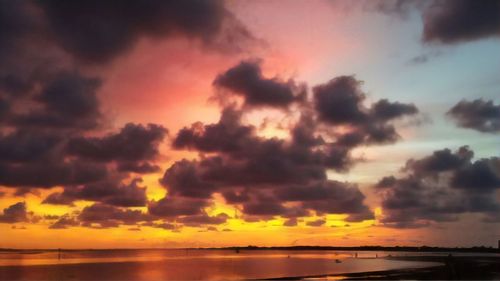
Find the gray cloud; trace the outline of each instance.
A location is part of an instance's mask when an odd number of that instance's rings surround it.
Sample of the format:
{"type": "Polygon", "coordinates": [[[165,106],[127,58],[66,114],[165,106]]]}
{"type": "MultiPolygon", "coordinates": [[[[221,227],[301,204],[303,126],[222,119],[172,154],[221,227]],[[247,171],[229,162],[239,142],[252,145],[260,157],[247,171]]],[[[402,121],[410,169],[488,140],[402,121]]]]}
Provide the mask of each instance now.
{"type": "Polygon", "coordinates": [[[481,1],[467,0],[438,0],[433,2],[423,11],[423,20],[424,24],[422,37],[424,42],[436,42],[444,44],[451,44],[465,41],[469,41],[496,36],[500,36],[500,3],[496,0],[485,0],[481,1]]]}
{"type": "Polygon", "coordinates": [[[223,73],[217,76],[213,83],[216,87],[225,89],[235,94],[243,97],[247,106],[265,106],[281,108],[285,108],[295,101],[301,101],[304,97],[304,89],[296,84],[293,80],[283,81],[277,78],[264,78],[261,72],[260,66],[258,61],[244,61],[223,73]]]}
{"type": "Polygon", "coordinates": [[[448,149],[436,151],[431,155],[417,160],[409,160],[403,170],[405,175],[399,178],[392,176],[382,178],[375,186],[382,199],[382,204],[384,216],[382,221],[386,226],[397,227],[423,227],[435,222],[455,221],[459,220],[461,214],[470,213],[482,214],[485,221],[491,220],[500,209],[500,203],[495,197],[495,193],[500,187],[500,160],[495,157],[480,159],[473,161],[473,152],[467,147],[462,147],[454,152],[448,149]]]}
{"type": "Polygon", "coordinates": [[[77,58],[84,62],[95,63],[106,63],[132,48],[141,37],[158,38],[181,36],[197,39],[209,46],[217,47],[226,50],[241,50],[243,44],[253,41],[253,37],[250,33],[225,7],[223,1],[186,0],[181,2],[149,0],[143,1],[103,1],[71,1],[71,3],[62,3],[58,1],[45,1],[36,3],[41,7],[48,22],[48,28],[55,41],[63,48],[77,58]]]}
{"type": "Polygon", "coordinates": [[[455,120],[459,127],[471,129],[481,132],[488,133],[496,133],[500,132],[500,105],[494,105],[492,100],[486,101],[482,99],[477,99],[472,101],[462,100],[450,109],[446,114],[455,120]]]}
{"type": "Polygon", "coordinates": [[[0,223],[8,223],[27,222],[28,220],[28,213],[25,202],[18,202],[8,207],[3,209],[3,211],[0,215],[0,223]]]}

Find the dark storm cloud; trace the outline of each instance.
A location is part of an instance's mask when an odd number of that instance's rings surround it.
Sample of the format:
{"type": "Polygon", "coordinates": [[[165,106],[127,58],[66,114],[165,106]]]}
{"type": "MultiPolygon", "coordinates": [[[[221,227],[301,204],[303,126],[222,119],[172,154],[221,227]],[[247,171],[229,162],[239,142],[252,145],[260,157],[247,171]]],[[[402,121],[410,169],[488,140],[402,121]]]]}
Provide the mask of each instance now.
{"type": "Polygon", "coordinates": [[[147,162],[140,163],[134,162],[119,162],[118,165],[118,171],[125,172],[131,172],[135,173],[142,174],[154,173],[160,171],[160,167],[157,165],[147,162]]]}
{"type": "Polygon", "coordinates": [[[241,124],[240,115],[235,113],[233,109],[225,109],[219,122],[211,125],[204,125],[198,124],[196,128],[181,130],[174,141],[174,145],[178,148],[184,147],[202,152],[218,152],[217,156],[205,157],[198,161],[179,161],[166,171],[161,182],[173,192],[188,196],[208,197],[211,193],[222,187],[232,186],[263,185],[302,182],[306,182],[312,179],[325,179],[323,164],[328,161],[332,168],[337,168],[332,157],[344,157],[344,155],[333,155],[326,152],[313,151],[313,146],[303,140],[290,142],[277,139],[266,139],[257,136],[254,127],[241,124]],[[191,135],[187,139],[186,135],[191,135]],[[228,141],[233,139],[233,143],[228,141]]]}
{"type": "Polygon", "coordinates": [[[166,129],[159,125],[153,124],[149,124],[146,126],[139,124],[128,123],[121,129],[119,133],[109,135],[102,137],[82,137],[71,139],[68,144],[68,154],[91,160],[105,162],[114,161],[139,161],[151,159],[158,155],[158,146],[167,133],[166,129]]]}
{"type": "Polygon", "coordinates": [[[314,211],[318,214],[348,214],[347,221],[360,221],[374,218],[373,214],[364,203],[365,196],[361,192],[355,185],[333,181],[323,181],[307,186],[300,186],[290,187],[285,189],[277,190],[278,197],[283,201],[300,202],[303,209],[314,211]]]}
{"type": "Polygon", "coordinates": [[[416,106],[412,104],[405,104],[397,102],[391,103],[386,99],[382,99],[372,105],[372,116],[376,119],[382,120],[384,121],[393,119],[398,118],[405,115],[412,115],[418,113],[418,110],[416,106]]]}
{"type": "Polygon", "coordinates": [[[454,187],[458,188],[474,190],[476,192],[488,192],[495,189],[500,189],[500,158],[494,157],[484,159],[480,159],[457,170],[452,179],[452,183],[454,187]]]}
{"type": "Polygon", "coordinates": [[[236,190],[232,189],[234,190],[229,190],[222,192],[223,197],[224,197],[226,203],[231,204],[238,204],[242,203],[247,202],[250,200],[249,191],[247,190],[236,190]]]}
{"type": "Polygon", "coordinates": [[[106,176],[106,169],[101,165],[80,161],[64,160],[64,156],[61,152],[62,141],[62,137],[56,134],[47,133],[40,131],[20,129],[9,134],[0,136],[0,184],[10,187],[35,187],[48,188],[58,185],[83,183],[101,179],[106,176]]]}
{"type": "Polygon", "coordinates": [[[496,0],[486,0],[482,1],[470,0],[432,0],[426,1],[404,0],[370,0],[368,1],[356,1],[356,4],[365,10],[373,11],[400,18],[407,18],[408,14],[413,10],[421,14],[423,24],[422,31],[422,41],[426,43],[453,44],[487,38],[500,36],[500,3],[496,0]]]}
{"type": "Polygon", "coordinates": [[[378,181],[378,183],[374,186],[377,188],[385,188],[394,186],[397,182],[397,179],[393,176],[386,176],[388,177],[384,177],[378,181]]]}
{"type": "MultiPolygon", "coordinates": [[[[67,144],[61,131],[46,131],[32,128],[28,129],[21,128],[9,134],[0,135],[0,183],[6,186],[18,188],[49,188],[55,186],[66,186],[87,185],[75,193],[59,195],[52,195],[47,199],[47,203],[72,203],[70,198],[79,199],[89,199],[90,197],[81,192],[87,190],[92,186],[103,184],[109,187],[101,189],[110,192],[124,192],[126,196],[128,189],[116,188],[120,185],[111,179],[116,176],[114,171],[108,169],[107,162],[114,161],[117,165],[117,171],[122,174],[128,172],[145,173],[159,170],[157,166],[147,161],[152,161],[158,154],[158,145],[166,133],[166,129],[160,126],[151,124],[146,127],[141,125],[128,124],[118,133],[100,137],[73,137],[67,144]]],[[[135,196],[135,200],[123,198],[115,200],[130,200],[136,202],[141,202],[142,207],[145,202],[145,196],[135,196]]],[[[110,202],[114,204],[120,203],[110,202]]]]}
{"type": "Polygon", "coordinates": [[[496,133],[500,132],[500,105],[494,105],[492,100],[486,101],[482,99],[475,99],[477,100],[470,101],[462,100],[450,109],[447,113],[447,115],[454,119],[459,126],[465,128],[476,130],[480,132],[491,133],[496,133]]]}
{"type": "Polygon", "coordinates": [[[283,226],[291,227],[296,226],[297,226],[297,218],[290,218],[286,220],[283,224],[283,226]]]}
{"type": "Polygon", "coordinates": [[[84,226],[91,227],[102,227],[100,228],[115,227],[121,225],[134,225],[140,222],[145,221],[149,221],[152,219],[149,215],[142,212],[138,210],[133,210],[122,208],[100,203],[97,203],[90,206],[85,207],[77,217],[78,221],[84,226]]]}
{"type": "Polygon", "coordinates": [[[197,227],[205,225],[217,225],[225,223],[227,221],[228,217],[229,216],[224,213],[222,213],[215,216],[209,216],[209,215],[205,213],[206,214],[202,214],[196,215],[183,217],[178,220],[178,222],[182,223],[183,225],[188,226],[197,227]]]}
{"type": "Polygon", "coordinates": [[[288,202],[281,200],[272,194],[265,194],[257,192],[253,192],[252,200],[242,203],[242,216],[245,221],[252,222],[262,220],[267,220],[271,219],[275,217],[281,217],[287,219],[297,218],[301,217],[305,217],[311,215],[308,209],[304,208],[300,205],[294,206],[287,206],[286,203],[288,202]]]}
{"type": "Polygon", "coordinates": [[[357,80],[352,76],[341,76],[333,79],[325,84],[316,86],[313,88],[314,98],[314,106],[318,113],[321,120],[337,125],[347,124],[356,125],[364,123],[368,118],[366,110],[362,105],[362,102],[366,97],[360,88],[362,81],[357,80]]]}
{"type": "Polygon", "coordinates": [[[411,159],[406,163],[405,170],[411,171],[417,175],[430,175],[442,172],[448,171],[455,170],[466,165],[470,162],[474,155],[473,151],[468,148],[468,146],[464,146],[459,148],[456,152],[452,152],[450,149],[446,149],[434,151],[432,155],[417,160],[411,159]]]}
{"type": "Polygon", "coordinates": [[[56,147],[62,141],[62,137],[60,136],[40,131],[26,130],[18,130],[8,134],[3,134],[0,131],[0,163],[10,162],[19,163],[31,162],[39,159],[49,157],[52,152],[56,147]]]}
{"type": "Polygon", "coordinates": [[[202,177],[208,181],[214,182],[219,186],[272,185],[272,184],[303,183],[315,179],[325,179],[324,168],[321,164],[320,155],[309,151],[297,151],[293,148],[288,146],[285,142],[277,140],[266,140],[258,143],[244,151],[241,156],[235,157],[224,157],[216,156],[203,159],[199,165],[202,172],[202,177]]]}
{"type": "Polygon", "coordinates": [[[384,99],[378,101],[369,108],[362,105],[366,98],[365,93],[361,90],[362,81],[358,80],[353,76],[339,76],[324,84],[313,87],[314,107],[320,120],[333,126],[340,125],[346,125],[352,127],[352,132],[350,132],[338,137],[338,144],[348,146],[355,146],[363,143],[368,144],[376,144],[391,143],[397,141],[400,137],[391,121],[408,116],[413,116],[419,112],[416,106],[412,104],[405,104],[397,102],[390,102],[384,99]]]}
{"type": "Polygon", "coordinates": [[[287,207],[283,206],[281,202],[272,197],[263,196],[259,196],[258,200],[252,202],[248,202],[243,204],[243,211],[245,215],[254,216],[272,217],[275,216],[284,216],[287,212],[287,207]]]}
{"type": "Polygon", "coordinates": [[[254,39],[249,32],[225,7],[223,1],[188,0],[182,1],[164,1],[156,0],[136,1],[132,0],[122,1],[78,1],[64,2],[50,1],[36,2],[44,11],[55,41],[67,51],[84,62],[99,63],[105,63],[109,61],[130,49],[143,37],[160,38],[179,35],[199,39],[205,44],[231,50],[239,50],[241,44],[248,43],[254,39]]]}
{"type": "Polygon", "coordinates": [[[0,122],[2,122],[2,119],[6,116],[10,109],[10,105],[4,98],[3,100],[0,96],[0,122]]]}
{"type": "MultiPolygon", "coordinates": [[[[100,77],[91,77],[81,73],[83,64],[105,64],[129,51],[142,38],[160,39],[175,36],[187,37],[210,48],[225,52],[242,50],[255,42],[253,37],[225,6],[224,1],[189,0],[180,2],[151,0],[141,1],[74,1],[67,3],[52,1],[0,1],[0,121],[0,185],[15,189],[14,195],[22,195],[40,188],[62,187],[64,191],[51,193],[43,203],[71,205],[80,200],[96,202],[91,206],[84,208],[79,216],[65,215],[54,223],[50,228],[63,228],[80,225],[103,228],[149,221],[152,216],[125,208],[147,205],[146,189],[136,180],[124,184],[134,176],[130,173],[144,174],[159,171],[156,161],[160,146],[168,131],[159,125],[142,125],[129,123],[119,132],[102,136],[102,129],[107,126],[105,112],[101,111],[98,92],[104,80],[100,77]]],[[[151,213],[172,218],[180,214],[187,223],[201,222],[202,209],[212,202],[173,198],[150,202],[148,206],[151,213]],[[188,206],[196,210],[191,212],[185,210],[188,206]]],[[[13,213],[19,206],[5,209],[2,220],[6,222],[13,221],[13,213]]]]}
{"type": "Polygon", "coordinates": [[[42,204],[64,205],[74,206],[74,202],[77,200],[73,194],[70,195],[66,192],[56,192],[49,194],[42,202],[42,204]]]}
{"type": "Polygon", "coordinates": [[[130,182],[130,184],[124,184],[118,180],[114,180],[110,179],[98,182],[77,186],[66,186],[63,192],[58,192],[50,194],[42,203],[51,204],[55,204],[72,205],[74,201],[81,200],[100,202],[110,205],[122,207],[138,207],[145,206],[147,202],[146,191],[146,187],[138,186],[142,181],[139,177],[130,182]]]}
{"type": "Polygon", "coordinates": [[[146,222],[139,224],[142,226],[146,226],[155,228],[159,228],[167,230],[177,230],[178,228],[175,224],[164,222],[157,223],[151,222],[146,222]]]}
{"type": "Polygon", "coordinates": [[[8,207],[3,209],[3,211],[0,215],[0,223],[8,223],[27,222],[28,220],[28,213],[25,202],[18,202],[8,207]]]}
{"type": "Polygon", "coordinates": [[[164,175],[160,180],[161,184],[169,187],[169,194],[198,198],[209,198],[215,189],[213,184],[202,179],[196,162],[190,161],[183,159],[183,160],[175,162],[171,167],[167,169],[164,175]]]}
{"type": "Polygon", "coordinates": [[[424,24],[422,37],[424,42],[436,42],[446,44],[451,44],[465,41],[469,41],[496,36],[500,36],[500,2],[497,0],[484,0],[480,1],[470,0],[436,0],[425,9],[423,13],[423,20],[424,24]]]}
{"type": "Polygon", "coordinates": [[[402,18],[406,18],[411,10],[411,9],[416,8],[422,8],[423,5],[425,5],[426,1],[416,0],[363,0],[359,1],[356,1],[357,4],[362,6],[363,9],[369,11],[374,11],[385,14],[402,18]]]}
{"type": "Polygon", "coordinates": [[[307,222],[306,225],[310,226],[315,227],[323,226],[326,222],[326,220],[322,219],[318,219],[316,220],[307,222]]]}
{"type": "Polygon", "coordinates": [[[224,89],[229,91],[244,98],[245,104],[249,106],[267,106],[272,107],[285,108],[293,102],[298,101],[304,98],[304,89],[296,84],[293,80],[285,81],[275,78],[270,79],[263,77],[260,66],[259,61],[243,61],[237,65],[223,73],[217,76],[213,83],[216,87],[224,89]]]}
{"type": "Polygon", "coordinates": [[[248,142],[253,141],[255,130],[254,126],[245,126],[241,124],[241,112],[231,107],[227,107],[222,112],[219,122],[215,124],[205,125],[198,122],[194,124],[189,128],[185,127],[179,131],[173,143],[173,147],[179,149],[185,148],[197,150],[205,152],[212,152],[217,151],[226,152],[239,151],[244,149],[248,142]]]}
{"type": "Polygon", "coordinates": [[[149,213],[155,216],[167,218],[172,218],[180,216],[188,216],[199,215],[204,213],[203,209],[211,204],[208,200],[184,198],[180,197],[178,198],[174,198],[169,196],[161,199],[157,201],[151,201],[148,206],[149,213]]]}
{"type": "Polygon", "coordinates": [[[480,159],[473,161],[473,152],[468,147],[464,146],[453,152],[449,149],[435,151],[432,155],[416,160],[409,160],[403,170],[406,174],[399,178],[392,176],[381,179],[375,186],[382,199],[382,204],[384,217],[381,221],[387,226],[396,227],[417,227],[429,225],[434,222],[455,221],[459,219],[461,214],[470,213],[477,213],[483,215],[485,222],[500,210],[500,203],[495,195],[496,190],[500,189],[500,160],[496,157],[480,159]]]}
{"type": "Polygon", "coordinates": [[[241,206],[242,214],[245,220],[252,221],[280,216],[286,218],[294,218],[306,216],[312,213],[320,215],[327,214],[347,214],[346,221],[358,221],[374,219],[373,213],[364,203],[365,197],[355,184],[327,181],[326,172],[330,168],[340,172],[348,171],[356,162],[351,156],[351,150],[361,145],[395,142],[399,137],[392,121],[400,118],[417,114],[418,110],[414,105],[381,100],[369,107],[364,107],[365,94],[360,89],[361,82],[350,76],[341,76],[313,89],[315,96],[311,107],[306,106],[301,109],[301,117],[288,128],[291,139],[265,138],[257,135],[257,128],[243,124],[242,115],[246,113],[245,107],[238,109],[233,106],[224,108],[218,123],[206,125],[198,123],[180,130],[173,142],[174,148],[198,151],[202,154],[198,160],[184,160],[178,161],[168,168],[160,181],[168,191],[172,198],[204,200],[209,200],[217,193],[221,194],[227,203],[241,206]],[[339,125],[351,125],[352,131],[345,133],[329,133],[339,125]]]}
{"type": "Polygon", "coordinates": [[[98,101],[96,95],[96,91],[100,85],[100,80],[93,78],[87,78],[75,73],[62,72],[46,85],[39,95],[34,98],[37,101],[45,108],[41,111],[35,109],[27,114],[21,114],[13,117],[13,123],[22,126],[34,126],[38,127],[42,126],[51,127],[71,127],[92,128],[97,126],[99,116],[98,101]]]}
{"type": "Polygon", "coordinates": [[[60,185],[72,185],[88,183],[104,179],[107,175],[107,171],[105,166],[96,164],[76,161],[65,161],[53,160],[47,163],[41,159],[33,162],[25,163],[20,165],[10,164],[4,164],[0,163],[0,184],[8,187],[27,188],[49,188],[60,185]]]}
{"type": "Polygon", "coordinates": [[[43,21],[37,12],[33,1],[0,1],[0,61],[2,61],[0,68],[0,97],[3,96],[9,99],[15,99],[26,94],[34,88],[36,82],[49,73],[53,72],[60,64],[52,61],[52,48],[48,47],[47,37],[43,27],[43,21]]]}
{"type": "Polygon", "coordinates": [[[65,229],[71,227],[79,226],[80,224],[76,219],[67,215],[63,215],[65,216],[62,216],[55,222],[48,227],[51,229],[65,229]]]}

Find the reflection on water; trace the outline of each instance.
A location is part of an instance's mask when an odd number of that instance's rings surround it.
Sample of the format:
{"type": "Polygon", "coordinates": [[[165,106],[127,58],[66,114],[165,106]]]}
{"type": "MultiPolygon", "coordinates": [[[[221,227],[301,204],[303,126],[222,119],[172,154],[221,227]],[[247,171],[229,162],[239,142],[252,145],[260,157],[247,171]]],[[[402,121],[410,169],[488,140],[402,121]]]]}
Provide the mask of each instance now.
{"type": "Polygon", "coordinates": [[[381,258],[390,255],[394,256],[406,254],[401,252],[392,253],[388,252],[357,252],[358,258],[352,258],[356,253],[343,251],[291,251],[259,250],[247,251],[243,250],[239,253],[229,250],[102,250],[98,251],[62,251],[60,260],[57,251],[35,252],[0,252],[0,279],[35,279],[39,280],[58,279],[87,280],[105,279],[122,280],[148,280],[171,279],[181,280],[210,279],[241,279],[264,278],[295,276],[308,276],[365,271],[371,271],[432,266],[435,263],[388,260],[381,258]]]}

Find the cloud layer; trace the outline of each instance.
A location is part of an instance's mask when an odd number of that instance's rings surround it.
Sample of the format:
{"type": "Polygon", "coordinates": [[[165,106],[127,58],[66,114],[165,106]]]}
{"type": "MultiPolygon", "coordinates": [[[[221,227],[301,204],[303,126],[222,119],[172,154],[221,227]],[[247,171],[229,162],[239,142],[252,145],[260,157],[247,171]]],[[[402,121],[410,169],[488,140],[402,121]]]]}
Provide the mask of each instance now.
{"type": "Polygon", "coordinates": [[[500,209],[500,203],[495,197],[495,193],[500,187],[500,159],[496,157],[485,158],[473,160],[474,152],[465,146],[453,152],[449,149],[437,150],[432,155],[416,160],[412,159],[407,162],[403,169],[404,173],[402,177],[389,176],[381,179],[375,186],[382,198],[382,205],[384,216],[381,221],[384,225],[394,227],[419,227],[438,222],[458,221],[460,214],[471,213],[481,214],[484,221],[498,221],[498,213],[500,209]]]}

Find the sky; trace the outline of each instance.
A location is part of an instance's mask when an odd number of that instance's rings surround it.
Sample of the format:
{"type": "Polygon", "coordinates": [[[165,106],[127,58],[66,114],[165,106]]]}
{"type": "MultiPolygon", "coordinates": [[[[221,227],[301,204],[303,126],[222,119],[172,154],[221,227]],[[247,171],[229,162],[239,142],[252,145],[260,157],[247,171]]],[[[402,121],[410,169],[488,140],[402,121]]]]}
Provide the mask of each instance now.
{"type": "Polygon", "coordinates": [[[443,0],[372,0],[209,1],[201,0],[169,1],[0,1],[0,248],[128,248],[321,245],[344,246],[372,245],[495,246],[500,238],[500,25],[500,0],[443,0]]]}

